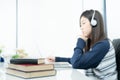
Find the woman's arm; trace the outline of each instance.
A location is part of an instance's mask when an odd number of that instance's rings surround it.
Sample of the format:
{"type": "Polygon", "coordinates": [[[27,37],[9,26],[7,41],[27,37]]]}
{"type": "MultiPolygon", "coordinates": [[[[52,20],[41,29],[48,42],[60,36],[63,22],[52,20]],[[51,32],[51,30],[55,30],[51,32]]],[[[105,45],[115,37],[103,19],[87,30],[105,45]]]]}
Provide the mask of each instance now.
{"type": "Polygon", "coordinates": [[[107,53],[110,47],[109,42],[108,40],[104,40],[97,43],[91,48],[91,50],[85,53],[83,53],[83,49],[85,45],[84,42],[85,44],[84,40],[83,40],[79,38],[75,49],[74,48],[74,53],[71,59],[70,60],[71,63],[74,69],[75,68],[84,69],[93,68],[97,67],[97,66],[101,61],[103,58],[107,53]]]}
{"type": "MultiPolygon", "coordinates": [[[[81,48],[81,55],[83,52],[83,48],[84,48],[86,43],[85,42],[84,40],[79,38],[77,42],[77,45],[81,45],[79,46],[78,46],[75,48],[79,47],[80,50],[81,48]],[[82,43],[79,42],[80,40],[81,42],[82,43]]],[[[67,62],[71,63],[71,60],[72,58],[59,57],[55,57],[55,61],[58,62],[67,62]]],[[[76,51],[78,50],[75,51],[74,49],[74,53],[78,53],[80,53],[76,51]]],[[[76,55],[75,57],[77,57],[76,55]]]]}

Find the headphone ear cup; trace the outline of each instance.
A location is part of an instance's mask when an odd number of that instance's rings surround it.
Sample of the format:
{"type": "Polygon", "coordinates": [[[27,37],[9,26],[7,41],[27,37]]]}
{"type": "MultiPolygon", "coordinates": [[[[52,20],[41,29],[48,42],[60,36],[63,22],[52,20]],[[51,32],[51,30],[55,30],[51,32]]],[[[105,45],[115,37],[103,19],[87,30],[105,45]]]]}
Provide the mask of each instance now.
{"type": "Polygon", "coordinates": [[[91,22],[92,27],[96,27],[97,23],[98,22],[94,19],[95,15],[95,11],[94,9],[92,17],[91,22]]]}
{"type": "Polygon", "coordinates": [[[93,27],[97,25],[97,21],[94,19],[92,19],[91,22],[91,24],[93,27]]]}

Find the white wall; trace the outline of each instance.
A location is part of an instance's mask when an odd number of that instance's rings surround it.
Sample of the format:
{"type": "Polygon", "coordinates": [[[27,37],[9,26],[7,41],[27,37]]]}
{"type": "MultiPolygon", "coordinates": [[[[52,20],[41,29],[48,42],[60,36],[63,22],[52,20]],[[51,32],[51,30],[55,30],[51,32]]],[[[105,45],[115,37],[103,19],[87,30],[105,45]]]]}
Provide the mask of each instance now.
{"type": "Polygon", "coordinates": [[[105,0],[83,0],[83,10],[89,9],[88,10],[90,9],[94,9],[99,10],[102,14],[103,12],[103,7],[104,9],[103,5],[103,1],[105,0]]]}
{"type": "Polygon", "coordinates": [[[119,21],[120,18],[120,11],[119,6],[120,8],[119,0],[114,0],[116,1],[112,0],[107,0],[107,24],[108,28],[107,26],[108,31],[108,35],[111,40],[118,38],[120,38],[120,24],[119,26],[120,20],[119,21]]]}
{"type": "Polygon", "coordinates": [[[14,54],[15,53],[16,43],[16,2],[15,1],[17,0],[0,0],[0,46],[4,46],[3,53],[1,54],[7,54],[5,55],[10,54],[14,54]]]}

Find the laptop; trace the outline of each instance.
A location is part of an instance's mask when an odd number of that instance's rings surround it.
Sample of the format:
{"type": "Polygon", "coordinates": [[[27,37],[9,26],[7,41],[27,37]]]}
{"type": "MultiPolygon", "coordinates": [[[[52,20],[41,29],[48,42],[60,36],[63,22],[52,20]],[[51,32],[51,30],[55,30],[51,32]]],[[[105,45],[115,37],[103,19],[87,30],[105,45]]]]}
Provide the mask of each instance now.
{"type": "MultiPolygon", "coordinates": [[[[47,62],[45,59],[45,63],[48,64],[54,64],[54,67],[57,68],[72,68],[71,64],[70,64],[67,62],[47,62]]],[[[36,49],[37,47],[40,57],[44,58],[43,57],[43,54],[41,52],[39,48],[39,46],[40,45],[36,44],[36,49]]]]}
{"type": "Polygon", "coordinates": [[[67,62],[55,62],[54,65],[55,68],[72,68],[72,65],[67,62]]]}
{"type": "Polygon", "coordinates": [[[54,67],[57,68],[72,68],[72,65],[67,62],[51,62],[48,64],[54,64],[54,67]]]}

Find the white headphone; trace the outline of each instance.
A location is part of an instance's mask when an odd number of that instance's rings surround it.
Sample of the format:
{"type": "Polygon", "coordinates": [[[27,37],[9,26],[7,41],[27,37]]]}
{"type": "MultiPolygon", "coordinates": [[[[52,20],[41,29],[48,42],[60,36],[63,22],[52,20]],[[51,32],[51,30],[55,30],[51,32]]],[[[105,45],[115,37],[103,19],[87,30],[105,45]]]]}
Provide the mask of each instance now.
{"type": "Polygon", "coordinates": [[[97,24],[97,21],[94,19],[95,15],[95,10],[94,10],[91,21],[91,24],[94,28],[97,24]]]}

